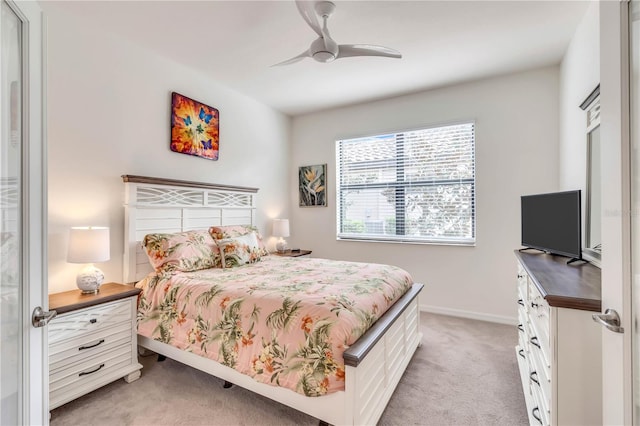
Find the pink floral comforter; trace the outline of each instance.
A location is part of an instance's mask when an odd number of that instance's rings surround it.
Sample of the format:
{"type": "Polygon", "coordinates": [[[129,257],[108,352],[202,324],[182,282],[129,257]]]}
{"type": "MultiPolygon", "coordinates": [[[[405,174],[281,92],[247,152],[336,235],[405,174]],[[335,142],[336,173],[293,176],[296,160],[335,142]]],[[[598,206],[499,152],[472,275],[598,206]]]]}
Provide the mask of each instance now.
{"type": "Polygon", "coordinates": [[[264,383],[286,387],[308,396],[318,396],[344,389],[345,368],[342,355],[345,349],[357,340],[413,283],[408,272],[394,266],[305,258],[285,258],[268,255],[260,262],[230,269],[215,268],[196,271],[150,275],[136,285],[144,290],[139,297],[138,318],[138,333],[196,354],[210,358],[264,383]]]}

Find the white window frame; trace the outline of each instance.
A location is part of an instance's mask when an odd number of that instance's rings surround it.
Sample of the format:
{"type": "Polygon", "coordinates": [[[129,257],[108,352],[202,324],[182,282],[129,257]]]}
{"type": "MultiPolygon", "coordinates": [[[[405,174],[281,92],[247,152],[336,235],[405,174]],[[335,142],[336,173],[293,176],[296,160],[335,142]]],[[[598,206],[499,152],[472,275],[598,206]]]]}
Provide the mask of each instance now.
{"type": "MultiPolygon", "coordinates": [[[[360,137],[340,139],[336,141],[336,162],[336,232],[337,240],[375,242],[426,244],[466,246],[475,246],[476,240],[477,191],[475,179],[476,173],[476,160],[475,156],[476,138],[476,123],[472,120],[427,126],[416,129],[404,130],[360,137]],[[343,143],[360,139],[384,137],[390,135],[398,136],[406,133],[450,127],[459,125],[472,125],[472,158],[473,172],[471,178],[434,180],[429,182],[414,182],[403,185],[401,180],[397,181],[392,184],[386,183],[380,183],[356,185],[343,185],[341,177],[341,147],[343,143]],[[445,184],[471,184],[471,237],[417,236],[371,233],[355,233],[341,232],[343,208],[342,191],[359,187],[363,189],[386,188],[390,187],[403,188],[436,186],[445,184]]],[[[403,160],[396,159],[398,169],[403,160]]],[[[400,209],[396,207],[396,219],[400,209]]]]}

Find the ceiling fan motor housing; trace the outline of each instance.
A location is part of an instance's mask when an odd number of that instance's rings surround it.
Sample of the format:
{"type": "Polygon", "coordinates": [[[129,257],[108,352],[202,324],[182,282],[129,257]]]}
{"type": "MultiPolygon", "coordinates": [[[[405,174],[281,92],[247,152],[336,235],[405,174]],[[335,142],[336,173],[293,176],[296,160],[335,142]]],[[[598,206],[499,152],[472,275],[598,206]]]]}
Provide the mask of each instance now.
{"type": "Polygon", "coordinates": [[[311,43],[310,53],[314,60],[325,63],[330,62],[336,59],[338,54],[339,49],[336,42],[329,38],[325,38],[319,37],[311,43]]]}

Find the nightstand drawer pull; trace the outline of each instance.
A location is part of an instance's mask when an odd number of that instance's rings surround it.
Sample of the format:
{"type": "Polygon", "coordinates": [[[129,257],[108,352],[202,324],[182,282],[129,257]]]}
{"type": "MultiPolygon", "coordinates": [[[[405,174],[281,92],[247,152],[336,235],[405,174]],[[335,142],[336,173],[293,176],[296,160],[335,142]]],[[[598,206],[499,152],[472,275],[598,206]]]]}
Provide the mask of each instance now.
{"type": "Polygon", "coordinates": [[[92,345],[86,346],[82,346],[78,348],[79,351],[88,349],[96,347],[105,342],[104,338],[103,340],[102,338],[100,341],[92,345]]]}
{"type": "Polygon", "coordinates": [[[93,324],[95,324],[97,321],[97,319],[95,318],[91,318],[89,322],[93,324]]]}
{"type": "Polygon", "coordinates": [[[91,374],[96,372],[103,368],[106,365],[103,363],[95,369],[91,371],[86,372],[82,372],[78,374],[80,378],[82,376],[91,374]]]}

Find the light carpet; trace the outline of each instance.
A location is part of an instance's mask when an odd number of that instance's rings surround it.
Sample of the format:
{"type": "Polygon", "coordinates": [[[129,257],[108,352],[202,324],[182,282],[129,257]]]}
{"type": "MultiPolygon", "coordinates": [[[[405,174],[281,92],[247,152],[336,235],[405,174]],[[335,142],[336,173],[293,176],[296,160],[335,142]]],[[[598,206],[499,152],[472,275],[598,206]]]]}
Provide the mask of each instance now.
{"type": "MultiPolygon", "coordinates": [[[[517,327],[425,313],[421,313],[421,324],[423,339],[380,420],[379,425],[527,425],[528,421],[514,350],[517,339],[517,327]]],[[[226,390],[222,386],[224,381],[169,359],[159,363],[156,356],[140,357],[143,367],[141,379],[128,384],[121,379],[51,411],[51,426],[76,425],[226,425],[317,425],[319,421],[307,415],[236,386],[226,390]]]]}

